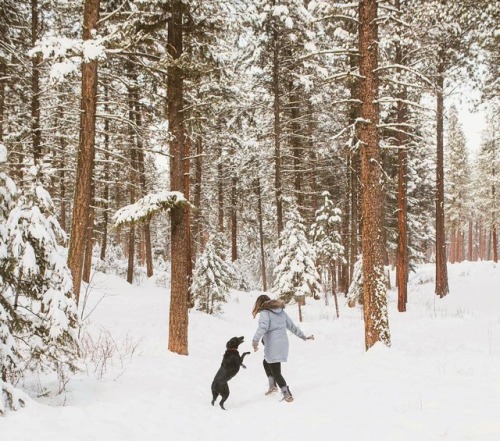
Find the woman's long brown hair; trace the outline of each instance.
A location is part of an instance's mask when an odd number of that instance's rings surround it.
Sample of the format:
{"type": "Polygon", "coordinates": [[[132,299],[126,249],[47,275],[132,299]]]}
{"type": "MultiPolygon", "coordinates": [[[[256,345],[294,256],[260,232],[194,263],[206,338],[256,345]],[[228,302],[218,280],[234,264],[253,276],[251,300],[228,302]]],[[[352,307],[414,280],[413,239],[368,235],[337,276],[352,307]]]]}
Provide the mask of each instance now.
{"type": "Polygon", "coordinates": [[[252,314],[254,318],[260,311],[263,304],[264,303],[267,301],[271,300],[270,297],[264,294],[262,295],[261,295],[257,298],[252,311],[252,314]]]}

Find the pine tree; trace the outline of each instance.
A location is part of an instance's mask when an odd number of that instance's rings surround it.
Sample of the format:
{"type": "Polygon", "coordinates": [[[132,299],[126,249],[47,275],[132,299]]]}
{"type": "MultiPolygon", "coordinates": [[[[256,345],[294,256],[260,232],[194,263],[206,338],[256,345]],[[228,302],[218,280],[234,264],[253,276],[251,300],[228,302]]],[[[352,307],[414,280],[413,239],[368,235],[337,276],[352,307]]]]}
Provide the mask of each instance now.
{"type": "Polygon", "coordinates": [[[339,316],[338,302],[336,292],[336,263],[344,263],[344,247],[342,244],[342,239],[340,234],[341,220],[341,210],[335,207],[330,197],[330,193],[326,191],[322,193],[324,200],[322,205],[316,212],[315,221],[311,227],[311,235],[315,252],[317,257],[318,267],[319,271],[323,272],[330,284],[332,294],[334,297],[337,315],[339,316]]]}
{"type": "Polygon", "coordinates": [[[193,277],[190,291],[197,308],[209,314],[219,313],[222,312],[223,304],[227,302],[227,296],[229,289],[235,285],[236,281],[236,273],[234,268],[231,263],[227,262],[224,255],[223,236],[219,233],[213,233],[209,239],[202,254],[198,258],[193,273],[193,277]]]}
{"type": "Polygon", "coordinates": [[[274,270],[275,280],[272,290],[276,294],[287,303],[295,299],[299,301],[306,297],[318,297],[322,290],[320,277],[317,271],[315,262],[316,258],[315,252],[313,247],[309,242],[306,236],[303,220],[298,212],[296,208],[291,208],[286,217],[287,219],[281,238],[281,245],[277,254],[277,263],[274,270]]]}
{"type": "MultiPolygon", "coordinates": [[[[21,193],[17,193],[14,183],[4,174],[0,175],[0,213],[2,224],[0,235],[0,359],[2,366],[2,380],[8,407],[15,408],[20,404],[13,401],[12,389],[7,386],[11,379],[24,375],[26,367],[32,371],[51,370],[60,372],[68,368],[72,371],[77,370],[76,361],[78,354],[77,331],[77,308],[72,296],[72,286],[71,275],[59,242],[65,240],[65,235],[53,214],[53,206],[50,196],[39,183],[37,167],[32,167],[29,186],[21,193]]],[[[1,399],[0,412],[5,406],[5,400],[1,399]]]]}

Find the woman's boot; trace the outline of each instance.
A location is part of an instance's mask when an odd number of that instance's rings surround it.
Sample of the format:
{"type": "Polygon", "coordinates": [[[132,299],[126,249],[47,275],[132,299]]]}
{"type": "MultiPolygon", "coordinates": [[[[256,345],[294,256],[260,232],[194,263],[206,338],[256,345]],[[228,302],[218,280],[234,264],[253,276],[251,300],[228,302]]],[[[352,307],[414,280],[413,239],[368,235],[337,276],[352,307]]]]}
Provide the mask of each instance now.
{"type": "Polygon", "coordinates": [[[269,384],[269,388],[265,395],[269,395],[272,394],[278,390],[275,382],[274,377],[270,376],[268,378],[269,384]]]}
{"type": "Polygon", "coordinates": [[[281,389],[281,390],[283,394],[283,400],[288,402],[292,402],[293,401],[293,397],[290,391],[288,386],[283,386],[281,389]]]}

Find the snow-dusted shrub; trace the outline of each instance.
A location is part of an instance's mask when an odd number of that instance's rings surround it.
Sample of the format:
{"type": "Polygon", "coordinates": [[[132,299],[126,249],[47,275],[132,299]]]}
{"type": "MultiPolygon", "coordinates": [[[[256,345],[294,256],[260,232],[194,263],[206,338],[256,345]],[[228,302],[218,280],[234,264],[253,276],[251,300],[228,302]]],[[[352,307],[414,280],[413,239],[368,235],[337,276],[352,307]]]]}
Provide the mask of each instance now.
{"type": "Polygon", "coordinates": [[[190,289],[191,294],[197,309],[210,314],[222,312],[222,305],[227,302],[227,294],[230,288],[235,286],[237,280],[236,273],[233,266],[225,260],[225,256],[222,236],[218,233],[213,233],[207,243],[204,251],[198,258],[193,273],[192,281],[190,289]]]}
{"type": "Polygon", "coordinates": [[[5,173],[0,173],[0,352],[1,379],[0,414],[8,408],[17,409],[21,403],[12,392],[12,383],[30,371],[34,372],[48,370],[59,372],[65,368],[75,371],[78,350],[77,337],[77,307],[72,295],[72,281],[65,254],[59,243],[65,241],[65,235],[53,214],[53,206],[50,196],[39,183],[36,177],[37,171],[34,167],[31,171],[31,181],[24,192],[18,192],[13,181],[5,173]]]}
{"type": "Polygon", "coordinates": [[[316,255],[314,249],[307,239],[304,224],[300,215],[296,209],[292,209],[288,212],[286,224],[281,236],[281,240],[282,244],[278,251],[277,260],[277,265],[274,270],[275,280],[272,292],[276,293],[281,299],[288,303],[295,297],[309,296],[313,297],[317,296],[321,293],[322,289],[320,278],[315,266],[316,255]]]}

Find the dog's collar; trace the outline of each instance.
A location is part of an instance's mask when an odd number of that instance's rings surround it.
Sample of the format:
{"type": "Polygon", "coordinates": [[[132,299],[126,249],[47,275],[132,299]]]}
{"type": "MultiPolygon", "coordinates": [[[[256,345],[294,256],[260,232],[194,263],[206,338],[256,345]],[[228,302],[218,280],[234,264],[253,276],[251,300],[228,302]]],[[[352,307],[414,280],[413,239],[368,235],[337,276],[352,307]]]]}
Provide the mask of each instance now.
{"type": "Polygon", "coordinates": [[[228,348],[225,350],[232,351],[238,351],[238,349],[236,348],[228,348]]]}

